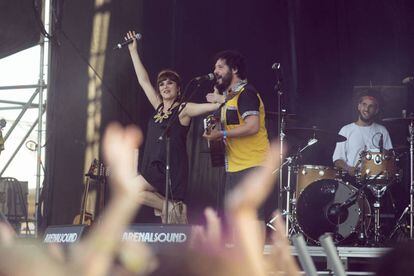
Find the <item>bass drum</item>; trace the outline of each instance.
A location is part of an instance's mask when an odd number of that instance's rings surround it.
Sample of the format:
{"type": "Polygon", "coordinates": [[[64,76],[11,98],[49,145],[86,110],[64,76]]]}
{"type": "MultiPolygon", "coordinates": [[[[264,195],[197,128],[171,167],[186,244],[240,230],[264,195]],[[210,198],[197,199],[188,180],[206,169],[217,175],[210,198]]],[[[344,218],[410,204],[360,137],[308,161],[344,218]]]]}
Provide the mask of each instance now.
{"type": "Polygon", "coordinates": [[[316,243],[319,243],[319,237],[326,233],[331,233],[335,243],[340,243],[355,233],[359,231],[365,216],[365,229],[369,229],[370,217],[363,214],[370,214],[370,209],[369,202],[364,198],[359,197],[357,200],[352,200],[357,193],[357,189],[351,185],[335,179],[323,179],[314,182],[307,186],[300,195],[297,201],[296,212],[297,221],[300,229],[307,237],[316,243]]]}

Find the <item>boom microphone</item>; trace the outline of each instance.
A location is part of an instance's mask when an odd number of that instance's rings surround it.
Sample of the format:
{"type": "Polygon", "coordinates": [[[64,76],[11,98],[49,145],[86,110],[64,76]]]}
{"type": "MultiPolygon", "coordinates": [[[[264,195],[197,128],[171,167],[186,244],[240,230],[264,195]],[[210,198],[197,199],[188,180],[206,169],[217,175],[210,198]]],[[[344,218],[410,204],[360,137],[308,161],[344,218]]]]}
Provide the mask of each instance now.
{"type": "Polygon", "coordinates": [[[202,81],[206,80],[210,81],[215,79],[215,75],[213,73],[209,73],[209,74],[201,76],[194,78],[195,81],[202,81]]]}
{"type": "Polygon", "coordinates": [[[113,50],[120,49],[133,42],[135,39],[139,40],[143,37],[142,36],[140,33],[136,33],[133,37],[128,39],[121,43],[118,43],[113,49],[113,50]]]}

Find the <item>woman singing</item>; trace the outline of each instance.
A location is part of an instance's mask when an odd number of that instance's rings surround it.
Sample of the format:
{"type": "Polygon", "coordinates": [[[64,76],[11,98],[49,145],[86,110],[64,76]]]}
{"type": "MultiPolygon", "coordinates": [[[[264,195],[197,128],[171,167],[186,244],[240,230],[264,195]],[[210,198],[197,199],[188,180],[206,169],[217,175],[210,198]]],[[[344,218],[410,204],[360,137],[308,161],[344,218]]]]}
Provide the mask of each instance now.
{"type": "MultiPolygon", "coordinates": [[[[213,111],[219,108],[220,104],[216,103],[207,103],[199,104],[193,103],[179,104],[181,92],[181,80],[179,76],[175,71],[169,70],[163,70],[158,74],[156,89],[151,83],[147,72],[137,52],[137,41],[136,39],[128,46],[138,81],[149,101],[155,110],[154,114],[149,120],[141,169],[140,182],[144,186],[142,191],[139,195],[139,199],[142,204],[152,207],[156,215],[161,215],[162,223],[187,223],[186,212],[186,207],[183,202],[187,186],[188,170],[188,158],[186,150],[186,138],[190,123],[192,117],[213,111]],[[180,111],[178,118],[172,125],[170,131],[170,174],[171,184],[169,190],[168,217],[168,221],[165,221],[166,208],[165,207],[165,170],[166,152],[165,139],[159,140],[169,122],[177,111],[180,111]]],[[[126,35],[125,40],[135,38],[135,32],[129,31],[126,35]]]]}

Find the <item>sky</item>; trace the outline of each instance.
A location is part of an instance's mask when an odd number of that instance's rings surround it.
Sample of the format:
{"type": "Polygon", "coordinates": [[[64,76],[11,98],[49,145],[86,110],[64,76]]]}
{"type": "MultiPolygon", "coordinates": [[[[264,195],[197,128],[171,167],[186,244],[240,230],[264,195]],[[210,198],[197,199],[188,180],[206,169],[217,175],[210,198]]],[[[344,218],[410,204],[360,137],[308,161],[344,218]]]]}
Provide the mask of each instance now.
{"type": "MultiPolygon", "coordinates": [[[[39,80],[40,58],[40,46],[36,46],[10,56],[0,59],[0,87],[6,86],[29,85],[37,84],[39,80]]],[[[2,176],[5,177],[14,177],[20,181],[29,181],[29,189],[34,189],[36,185],[36,165],[37,155],[35,151],[31,151],[24,144],[2,176]]],[[[0,172],[4,167],[38,116],[38,109],[32,108],[27,111],[5,143],[5,148],[0,154],[0,172]]],[[[5,136],[21,111],[21,109],[3,110],[1,108],[8,107],[21,107],[20,105],[8,104],[1,102],[5,100],[26,103],[35,91],[36,88],[26,89],[0,90],[0,118],[4,118],[7,124],[3,131],[3,136],[5,136]]],[[[37,125],[25,142],[29,140],[37,141],[37,125]]],[[[38,103],[38,97],[36,97],[33,103],[38,103]]],[[[44,90],[44,97],[46,96],[47,90],[44,90]]],[[[45,127],[45,120],[46,116],[43,116],[45,127]]],[[[44,77],[46,83],[46,74],[44,77]]],[[[44,71],[47,72],[47,67],[44,71]]]]}

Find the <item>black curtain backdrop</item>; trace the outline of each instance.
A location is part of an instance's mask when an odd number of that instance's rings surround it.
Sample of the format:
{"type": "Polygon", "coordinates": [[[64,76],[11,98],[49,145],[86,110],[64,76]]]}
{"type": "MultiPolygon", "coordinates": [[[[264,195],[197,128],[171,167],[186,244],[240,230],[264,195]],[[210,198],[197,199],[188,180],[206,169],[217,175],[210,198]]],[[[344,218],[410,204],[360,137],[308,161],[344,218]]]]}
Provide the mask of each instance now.
{"type": "Polygon", "coordinates": [[[39,24],[41,8],[41,1],[34,1],[16,0],[12,1],[2,0],[0,2],[0,49],[0,59],[36,45],[39,43],[40,35],[40,26],[39,24]]]}
{"type": "MultiPolygon", "coordinates": [[[[179,1],[151,0],[131,1],[114,1],[105,7],[111,14],[108,42],[110,48],[122,39],[126,30],[133,29],[144,34],[140,46],[141,55],[153,81],[162,68],[172,68],[180,73],[185,84],[194,76],[207,74],[213,70],[213,55],[222,49],[237,49],[245,55],[248,66],[248,79],[260,90],[267,111],[276,112],[277,97],[273,87],[277,78],[271,67],[274,62],[282,63],[285,108],[299,115],[296,126],[315,126],[336,132],[341,126],[355,119],[355,110],[351,101],[355,86],[379,85],[385,93],[400,93],[395,98],[393,110],[412,109],[412,90],[408,88],[387,89],[401,84],[402,78],[412,74],[414,66],[414,37],[413,22],[414,2],[400,0],[392,1],[322,0],[308,1],[300,0],[222,1],[216,0],[205,2],[185,0],[179,1]]],[[[88,57],[93,14],[93,1],[77,1],[55,2],[60,9],[56,33],[61,44],[53,46],[52,85],[49,93],[47,167],[47,183],[50,190],[48,204],[48,224],[68,224],[78,210],[82,191],[84,136],[86,112],[87,66],[80,56],[88,57]]],[[[127,49],[117,51],[107,50],[104,76],[102,132],[108,121],[117,120],[125,124],[134,123],[146,130],[146,123],[153,110],[138,85],[127,49]]],[[[189,136],[188,151],[190,158],[190,183],[187,193],[191,223],[202,220],[202,209],[207,206],[219,207],[223,170],[210,167],[205,141],[201,139],[202,117],[194,119],[189,136]]],[[[322,142],[306,155],[303,162],[308,164],[323,163],[330,164],[334,143],[322,142]]],[[[211,87],[208,83],[201,86],[190,100],[201,103],[211,87]]],[[[267,122],[270,138],[276,137],[277,117],[269,114],[267,122]]],[[[152,221],[151,210],[146,210],[136,221],[152,221]]],[[[291,149],[303,142],[288,134],[287,138],[291,149]]],[[[276,205],[274,194],[267,204],[268,214],[276,205]]],[[[392,136],[404,136],[406,131],[402,128],[392,136]]],[[[401,203],[409,194],[402,194],[401,203]]]]}

